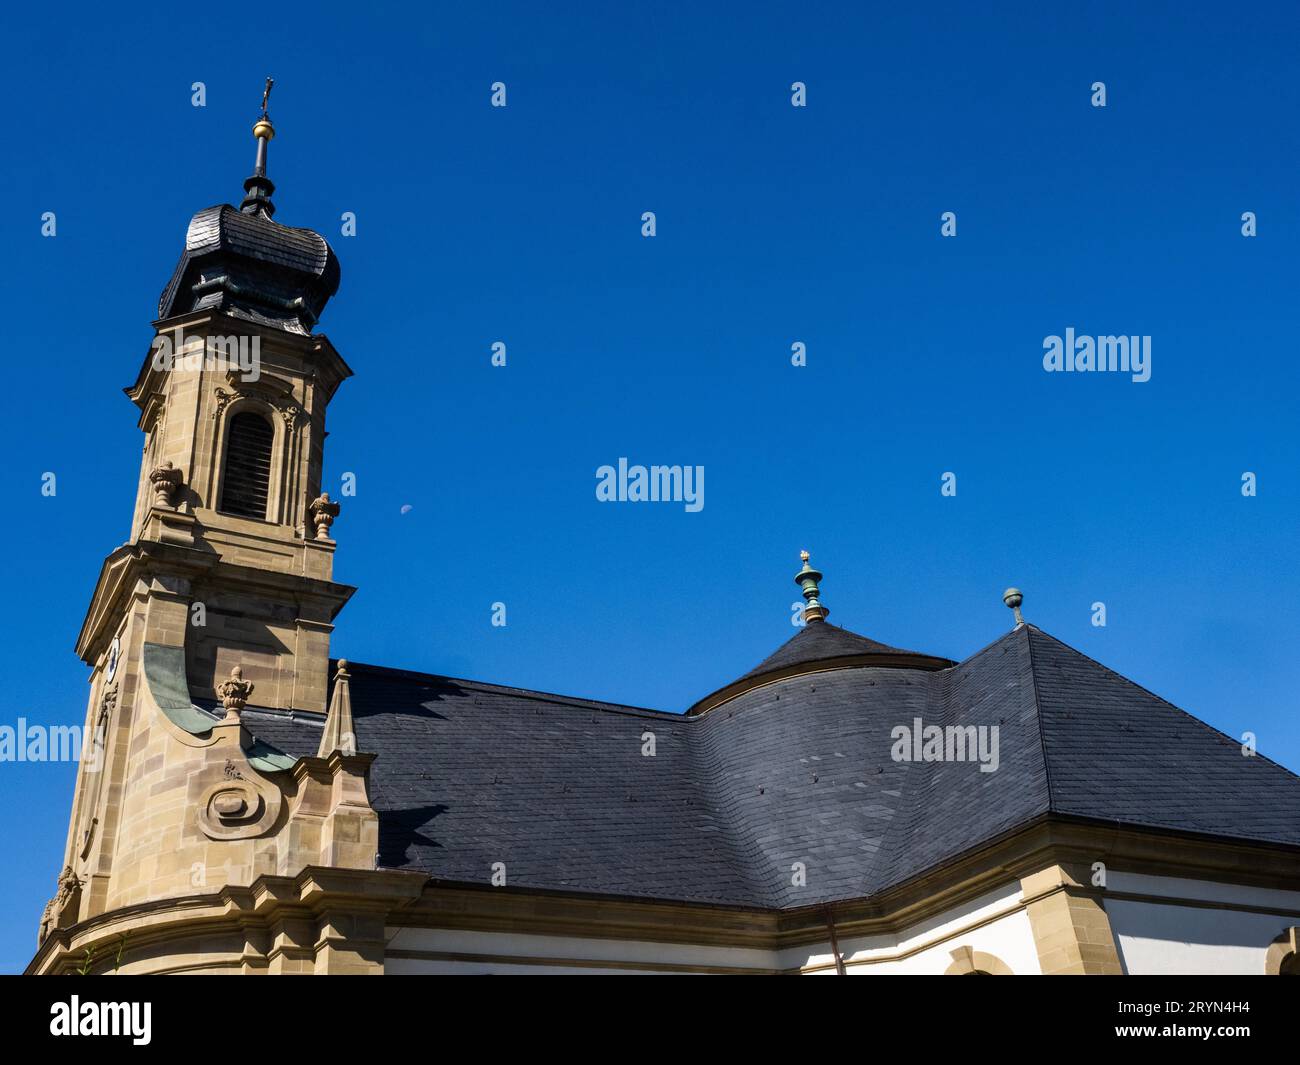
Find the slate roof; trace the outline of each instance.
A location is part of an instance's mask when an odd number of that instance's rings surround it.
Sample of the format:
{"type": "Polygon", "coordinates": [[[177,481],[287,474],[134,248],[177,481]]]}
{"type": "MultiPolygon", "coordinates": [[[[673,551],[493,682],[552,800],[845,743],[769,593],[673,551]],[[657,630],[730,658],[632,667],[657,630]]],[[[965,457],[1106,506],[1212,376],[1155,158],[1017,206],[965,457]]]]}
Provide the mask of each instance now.
{"type": "MultiPolygon", "coordinates": [[[[918,656],[918,653],[893,647],[825,622],[805,624],[800,631],[748,673],[742,679],[752,678],[788,667],[843,657],[864,655],[918,656]]],[[[947,660],[942,660],[947,664],[953,664],[947,660]]]]}
{"type": "Polygon", "coordinates": [[[827,623],[820,621],[807,624],[784,644],[746,674],[697,702],[686,712],[693,714],[706,712],[755,687],[785,676],[851,666],[887,666],[928,670],[950,667],[956,663],[948,659],[893,647],[827,623]]]}
{"type": "MultiPolygon", "coordinates": [[[[1032,626],[1021,626],[962,662],[943,669],[864,665],[784,677],[754,686],[704,714],[686,716],[349,663],[358,749],[378,754],[371,771],[371,799],[380,816],[380,867],[420,869],[439,881],[485,884],[495,862],[505,862],[510,886],[764,908],[793,908],[861,897],[892,887],[1047,814],[1300,847],[1300,778],[1262,756],[1246,758],[1233,740],[1032,626]],[[923,724],[999,726],[999,769],[984,774],[974,762],[904,762],[891,758],[894,727],[923,724]],[[791,884],[794,862],[807,866],[807,886],[791,884]],[[644,734],[654,733],[655,757],[643,756],[644,734]]],[[[322,716],[249,710],[243,716],[258,738],[294,755],[315,754],[322,716]]],[[[861,646],[861,638],[837,629],[836,646],[861,646]]]]}
{"type": "Polygon", "coordinates": [[[236,317],[306,335],[319,319],[328,300],[337,292],[341,275],[337,257],[326,240],[313,230],[287,227],[258,212],[244,212],[223,203],[200,211],[192,217],[187,232],[185,249],[159,301],[160,320],[196,309],[220,309],[236,317]]]}

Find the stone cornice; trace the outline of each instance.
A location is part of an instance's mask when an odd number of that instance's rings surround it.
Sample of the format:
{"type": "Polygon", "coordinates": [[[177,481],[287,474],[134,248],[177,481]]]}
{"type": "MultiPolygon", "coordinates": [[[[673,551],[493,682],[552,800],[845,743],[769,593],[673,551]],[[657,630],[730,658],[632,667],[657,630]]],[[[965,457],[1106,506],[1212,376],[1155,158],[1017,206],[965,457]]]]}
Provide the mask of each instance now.
{"type": "MultiPolygon", "coordinates": [[[[771,949],[825,942],[828,915],[832,915],[839,938],[897,933],[1052,865],[1104,862],[1113,870],[1300,891],[1300,848],[1218,840],[1044,818],[939,868],[873,897],[783,911],[606,897],[434,882],[403,918],[407,925],[594,937],[631,938],[771,949]]],[[[1078,891],[1106,898],[1105,890],[1082,887],[1078,891]]]]}
{"type": "MultiPolygon", "coordinates": [[[[377,915],[401,926],[654,941],[772,950],[826,943],[830,917],[841,942],[863,936],[894,935],[996,890],[1019,889],[1021,880],[1052,866],[1088,867],[1099,860],[1115,871],[1294,890],[1300,889],[1300,848],[1212,839],[1047,818],[876,897],[782,911],[431,881],[425,873],[401,870],[355,870],[309,867],[295,877],[263,876],[248,887],[226,887],[217,894],[160,900],[107,912],[68,928],[53,930],[27,968],[27,973],[69,972],[86,949],[110,951],[125,932],[132,949],[222,932],[267,932],[287,920],[319,920],[328,913],[377,915]]],[[[1117,897],[1191,905],[1209,904],[1126,891],[1113,893],[1079,884],[1052,888],[1100,898],[1117,897]]]]}
{"type": "Polygon", "coordinates": [[[62,973],[74,970],[87,948],[96,956],[111,955],[124,934],[132,952],[190,937],[232,932],[271,932],[277,924],[297,920],[318,921],[333,912],[368,913],[386,918],[418,898],[427,878],[424,874],[389,870],[348,870],[312,866],[293,877],[263,876],[247,887],[228,886],[216,893],[152,901],[103,913],[65,929],[53,929],[24,972],[29,975],[62,973]]]}
{"type": "Polygon", "coordinates": [[[140,579],[158,573],[189,578],[205,574],[218,575],[230,587],[241,587],[269,595],[295,595],[302,599],[317,601],[322,615],[332,620],[355,592],[355,587],[299,574],[225,563],[212,551],[147,540],[142,540],[117,548],[104,562],[76,643],[76,652],[81,659],[93,667],[113,633],[108,631],[109,623],[125,616],[124,601],[140,579]]]}
{"type": "MultiPolygon", "coordinates": [[[[200,310],[153,322],[155,334],[180,329],[193,331],[195,335],[259,335],[267,345],[291,352],[314,365],[328,402],[342,382],[354,373],[325,334],[298,335],[273,328],[263,328],[252,322],[216,311],[200,310]]],[[[153,344],[152,339],[135,382],[122,390],[144,411],[149,401],[149,397],[159,390],[159,382],[166,372],[152,366],[153,344]]]]}
{"type": "Polygon", "coordinates": [[[210,570],[220,561],[213,552],[152,541],[139,541],[119,547],[104,560],[75,647],[76,653],[85,662],[93,667],[113,633],[109,629],[109,623],[125,617],[125,599],[133,593],[136,583],[143,577],[156,572],[192,577],[210,570]]]}

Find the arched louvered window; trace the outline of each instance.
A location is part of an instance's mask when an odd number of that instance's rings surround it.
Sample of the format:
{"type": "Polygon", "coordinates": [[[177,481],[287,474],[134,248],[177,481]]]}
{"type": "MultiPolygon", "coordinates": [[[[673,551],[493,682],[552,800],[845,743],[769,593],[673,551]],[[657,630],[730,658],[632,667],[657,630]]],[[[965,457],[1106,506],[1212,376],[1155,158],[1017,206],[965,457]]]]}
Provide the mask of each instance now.
{"type": "Polygon", "coordinates": [[[233,415],[228,424],[226,450],[220,510],[228,514],[265,520],[270,479],[274,429],[268,420],[257,413],[245,411],[233,415]]]}

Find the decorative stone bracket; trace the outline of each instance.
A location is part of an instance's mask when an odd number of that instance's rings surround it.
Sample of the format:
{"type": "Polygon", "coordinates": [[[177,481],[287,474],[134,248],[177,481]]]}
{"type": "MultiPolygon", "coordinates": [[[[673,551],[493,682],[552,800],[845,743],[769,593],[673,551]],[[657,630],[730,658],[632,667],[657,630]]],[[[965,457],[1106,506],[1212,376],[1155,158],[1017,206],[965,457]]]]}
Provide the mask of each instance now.
{"type": "Polygon", "coordinates": [[[38,935],[38,946],[45,940],[53,929],[70,927],[77,922],[80,905],[80,899],[83,882],[75,874],[71,865],[65,867],[57,882],[55,895],[47,904],[44,910],[38,935]]]}
{"type": "MultiPolygon", "coordinates": [[[[246,763],[227,758],[220,770],[221,776],[204,790],[199,798],[198,821],[205,835],[213,840],[230,840],[262,836],[278,822],[282,802],[278,788],[264,786],[245,771],[246,763]]],[[[212,764],[203,771],[208,776],[216,776],[216,764],[212,764]]]]}

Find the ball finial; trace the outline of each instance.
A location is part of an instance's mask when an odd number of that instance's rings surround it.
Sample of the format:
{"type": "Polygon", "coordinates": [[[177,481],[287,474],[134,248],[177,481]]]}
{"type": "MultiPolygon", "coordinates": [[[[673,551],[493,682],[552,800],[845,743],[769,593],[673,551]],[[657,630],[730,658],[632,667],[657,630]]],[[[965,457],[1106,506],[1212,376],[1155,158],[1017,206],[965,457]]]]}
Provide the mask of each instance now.
{"type": "Polygon", "coordinates": [[[1024,624],[1024,620],[1021,614],[1020,607],[1023,601],[1023,596],[1020,590],[1011,586],[1003,593],[1003,601],[1006,606],[1013,610],[1015,621],[1017,625],[1024,624]]]}
{"type": "Polygon", "coordinates": [[[264,116],[257,121],[253,128],[253,134],[255,138],[269,140],[273,139],[275,132],[274,128],[269,119],[264,116]]]}

